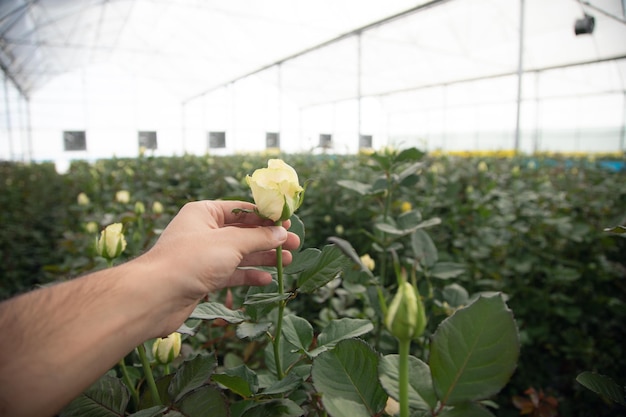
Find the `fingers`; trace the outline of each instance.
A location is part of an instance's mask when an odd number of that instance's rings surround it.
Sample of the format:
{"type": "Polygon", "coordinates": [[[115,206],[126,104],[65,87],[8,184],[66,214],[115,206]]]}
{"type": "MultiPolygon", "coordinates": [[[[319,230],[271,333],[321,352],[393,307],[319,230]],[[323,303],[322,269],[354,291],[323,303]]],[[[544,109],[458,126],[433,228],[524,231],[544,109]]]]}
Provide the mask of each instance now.
{"type": "MultiPolygon", "coordinates": [[[[221,215],[224,225],[232,225],[239,224],[265,226],[270,226],[275,224],[275,222],[269,219],[263,219],[253,211],[257,207],[252,203],[240,201],[204,201],[207,205],[212,205],[221,210],[221,215]]],[[[282,226],[288,229],[292,223],[288,220],[283,222],[282,226]]]]}
{"type": "MultiPolygon", "coordinates": [[[[239,266],[241,267],[256,266],[276,266],[277,257],[276,256],[276,251],[266,251],[264,252],[257,252],[246,256],[242,261],[239,266]]],[[[287,265],[291,263],[292,259],[292,253],[286,250],[282,250],[282,261],[283,265],[287,265]]]]}
{"type": "Polygon", "coordinates": [[[228,282],[227,287],[244,286],[264,286],[270,284],[272,280],[271,274],[267,272],[253,269],[237,269],[228,282]]]}
{"type": "Polygon", "coordinates": [[[282,226],[275,226],[247,228],[229,226],[214,231],[214,233],[219,234],[219,241],[224,245],[234,248],[243,256],[256,252],[266,251],[277,248],[287,242],[287,248],[295,248],[299,242],[299,238],[292,233],[288,233],[282,226]]]}

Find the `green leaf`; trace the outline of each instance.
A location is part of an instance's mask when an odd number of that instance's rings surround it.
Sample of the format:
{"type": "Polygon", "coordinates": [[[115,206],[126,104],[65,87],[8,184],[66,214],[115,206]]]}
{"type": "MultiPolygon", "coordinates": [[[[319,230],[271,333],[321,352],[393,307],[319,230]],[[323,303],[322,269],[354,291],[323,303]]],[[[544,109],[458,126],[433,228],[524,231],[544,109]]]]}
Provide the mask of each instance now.
{"type": "Polygon", "coordinates": [[[618,234],[625,234],[626,232],[626,226],[620,225],[610,228],[605,228],[604,231],[607,232],[618,234]]]}
{"type": "MultiPolygon", "coordinates": [[[[246,306],[246,314],[254,321],[263,321],[269,312],[277,306],[273,304],[253,304],[246,306]]],[[[255,297],[259,294],[263,294],[278,293],[278,283],[274,280],[266,286],[250,286],[247,292],[246,299],[255,297]]]]}
{"type": "Polygon", "coordinates": [[[416,210],[410,210],[398,216],[397,221],[398,228],[403,229],[411,229],[419,225],[422,221],[422,216],[420,211],[416,210]]]}
{"type": "Polygon", "coordinates": [[[180,399],[185,395],[191,391],[198,388],[207,383],[216,366],[216,357],[207,355],[198,355],[193,358],[185,361],[177,371],[170,383],[168,389],[168,395],[176,401],[180,399]]]}
{"type": "Polygon", "coordinates": [[[244,322],[237,326],[236,333],[237,337],[241,339],[247,338],[251,339],[255,339],[265,334],[271,328],[272,324],[271,322],[254,323],[248,322],[244,322]]]}
{"type": "Polygon", "coordinates": [[[117,378],[108,375],[104,375],[67,406],[60,414],[61,417],[77,416],[83,416],[87,415],[97,417],[124,416],[129,399],[129,392],[125,385],[117,378]]]}
{"type": "Polygon", "coordinates": [[[313,340],[313,326],[305,319],[295,315],[288,315],[283,318],[282,332],[287,341],[300,350],[306,352],[309,348],[313,340]]]}
{"type": "Polygon", "coordinates": [[[314,385],[318,392],[322,393],[322,401],[329,414],[335,417],[356,417],[377,415],[385,407],[387,396],[378,379],[378,356],[372,348],[362,341],[356,339],[342,340],[334,349],[321,354],[313,361],[312,376],[314,385]]]}
{"type": "Polygon", "coordinates": [[[223,319],[228,322],[234,324],[243,322],[248,318],[243,312],[229,309],[220,303],[214,302],[207,302],[197,305],[196,307],[189,317],[192,318],[206,320],[213,320],[219,318],[223,319]]]}
{"type": "Polygon", "coordinates": [[[323,286],[336,277],[345,267],[349,265],[348,260],[342,252],[334,245],[326,245],[323,249],[320,257],[317,263],[310,268],[302,272],[298,280],[298,291],[304,293],[310,293],[323,286]]]}
{"type": "MultiPolygon", "coordinates": [[[[421,410],[430,410],[435,408],[437,402],[437,398],[433,388],[431,375],[429,366],[419,359],[413,356],[409,356],[409,406],[414,409],[421,410]]],[[[381,383],[387,394],[398,401],[399,399],[399,355],[393,354],[385,356],[380,360],[379,367],[379,376],[381,383]]]]}
{"type": "Polygon", "coordinates": [[[425,153],[414,147],[408,148],[403,150],[398,154],[396,158],[395,157],[396,162],[407,162],[418,161],[422,159],[425,153]]]}
{"type": "Polygon", "coordinates": [[[340,341],[357,337],[370,332],[374,327],[370,320],[360,319],[342,318],[337,320],[332,320],[320,334],[318,337],[318,347],[309,353],[313,357],[333,347],[340,341]]]}
{"type": "Polygon", "coordinates": [[[438,252],[434,243],[428,233],[423,230],[417,229],[411,235],[411,246],[415,259],[419,260],[420,264],[430,268],[438,261],[438,252]]]}
{"type": "Polygon", "coordinates": [[[292,391],[298,387],[302,382],[302,378],[301,378],[293,373],[289,373],[281,380],[276,381],[276,382],[261,392],[264,395],[274,395],[285,394],[292,391]]]}
{"type": "Polygon", "coordinates": [[[250,397],[258,391],[258,378],[255,372],[251,370],[245,365],[241,365],[234,368],[228,369],[221,373],[212,374],[211,378],[215,381],[241,396],[245,398],[250,397]]]}
{"type": "Polygon", "coordinates": [[[468,402],[457,405],[451,408],[444,409],[444,411],[437,416],[441,417],[494,417],[494,415],[484,407],[476,403],[468,402]]]}
{"type": "Polygon", "coordinates": [[[278,302],[289,298],[291,294],[289,293],[280,294],[278,293],[260,293],[256,294],[249,295],[246,299],[243,304],[248,306],[249,305],[256,305],[277,304],[278,302]]]}
{"type": "MultiPolygon", "coordinates": [[[[134,413],[129,415],[128,417],[158,417],[162,416],[165,411],[167,411],[167,407],[161,405],[157,405],[149,408],[143,409],[134,413]]],[[[168,416],[169,417],[169,413],[168,416]]]]}
{"type": "Polygon", "coordinates": [[[626,402],[624,388],[615,383],[610,377],[592,372],[585,371],[577,376],[576,381],[588,389],[613,401],[622,405],[626,405],[626,402]]]}
{"type": "Polygon", "coordinates": [[[290,399],[276,399],[268,401],[264,401],[248,408],[240,417],[298,417],[304,415],[305,413],[303,409],[290,399]]]}
{"type": "Polygon", "coordinates": [[[315,248],[308,248],[294,255],[293,259],[291,264],[284,268],[284,274],[292,274],[299,273],[316,265],[322,253],[319,249],[315,248]]]}
{"type": "Polygon", "coordinates": [[[338,180],[337,184],[345,188],[355,191],[361,195],[368,195],[372,194],[372,188],[371,184],[362,183],[357,181],[351,180],[338,180]]]}
{"type": "Polygon", "coordinates": [[[467,307],[458,310],[451,316],[442,322],[436,331],[431,341],[430,365],[435,389],[441,402],[446,405],[454,405],[469,401],[484,399],[498,393],[509,379],[515,369],[520,347],[517,328],[512,314],[500,296],[496,295],[489,298],[481,297],[467,307]]]}
{"type": "Polygon", "coordinates": [[[349,242],[345,240],[338,237],[333,236],[328,238],[327,240],[332,243],[336,245],[346,256],[356,264],[359,265],[361,270],[365,272],[370,276],[373,276],[372,272],[370,271],[368,267],[363,264],[360,257],[356,251],[349,242]]]}
{"type": "Polygon", "coordinates": [[[387,223],[376,223],[374,226],[379,230],[388,234],[396,236],[404,236],[410,234],[416,230],[437,225],[441,223],[441,218],[431,218],[431,219],[423,221],[416,225],[407,228],[403,228],[397,227],[387,223]]]}
{"type": "Polygon", "coordinates": [[[300,243],[299,247],[291,252],[296,252],[300,251],[304,244],[305,240],[305,236],[306,236],[304,223],[302,221],[295,213],[290,217],[291,225],[289,231],[297,235],[300,239],[300,243]]]}
{"type": "Polygon", "coordinates": [[[445,280],[458,277],[459,275],[463,274],[466,270],[465,266],[462,264],[451,262],[437,262],[430,271],[430,273],[433,277],[445,280]]]}
{"type": "Polygon", "coordinates": [[[468,304],[469,296],[467,290],[463,287],[456,283],[449,285],[445,286],[442,292],[443,299],[451,306],[457,308],[468,304]]]}
{"type": "MultiPolygon", "coordinates": [[[[225,397],[217,387],[209,385],[205,385],[185,396],[182,400],[177,402],[176,406],[182,413],[186,417],[202,417],[206,416],[217,417],[229,417],[229,409],[225,397]]],[[[170,413],[166,414],[169,417],[170,413]]]]}

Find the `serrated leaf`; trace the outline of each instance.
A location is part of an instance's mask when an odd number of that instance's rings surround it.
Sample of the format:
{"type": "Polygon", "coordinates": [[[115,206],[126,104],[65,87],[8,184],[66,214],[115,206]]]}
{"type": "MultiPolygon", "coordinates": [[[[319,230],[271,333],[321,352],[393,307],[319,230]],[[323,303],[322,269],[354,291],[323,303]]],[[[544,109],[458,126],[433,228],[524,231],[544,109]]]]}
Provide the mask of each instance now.
{"type": "Polygon", "coordinates": [[[288,315],[283,318],[282,332],[286,339],[290,343],[300,350],[307,351],[313,340],[313,326],[305,319],[295,315],[288,315]]]}
{"type": "Polygon", "coordinates": [[[467,402],[469,403],[464,403],[451,408],[443,409],[445,410],[438,415],[441,417],[495,417],[492,413],[484,407],[477,403],[467,402]]]}
{"type": "Polygon", "coordinates": [[[289,373],[281,380],[276,381],[276,382],[262,391],[262,395],[272,395],[285,394],[290,392],[297,388],[302,382],[302,378],[301,378],[293,373],[289,373]]]}
{"type": "Polygon", "coordinates": [[[310,293],[323,286],[335,278],[343,269],[349,265],[347,257],[334,245],[326,245],[323,249],[320,257],[317,263],[310,268],[302,272],[298,280],[298,291],[304,293],[310,293]]]}
{"type": "Polygon", "coordinates": [[[626,233],[626,226],[622,225],[620,225],[613,227],[609,228],[605,228],[604,231],[607,232],[619,234],[623,234],[626,233]]]}
{"type": "Polygon", "coordinates": [[[197,305],[189,317],[192,318],[206,320],[212,320],[220,318],[232,324],[241,323],[249,318],[243,312],[229,309],[220,303],[214,302],[205,302],[197,305]]]}
{"type": "Polygon", "coordinates": [[[254,339],[266,334],[267,331],[271,328],[272,324],[271,322],[254,323],[248,322],[244,322],[237,326],[236,333],[237,337],[241,339],[247,338],[254,339]]]}
{"type": "Polygon", "coordinates": [[[322,401],[327,411],[334,417],[361,417],[377,415],[385,407],[387,396],[378,379],[378,355],[372,348],[362,341],[355,339],[350,339],[339,342],[333,350],[327,351],[321,354],[314,360],[312,370],[313,383],[318,392],[322,393],[322,401]]]}
{"type": "Polygon", "coordinates": [[[401,162],[416,161],[421,160],[425,153],[414,147],[413,147],[402,150],[395,159],[396,162],[401,162]]]}
{"type": "Polygon", "coordinates": [[[289,399],[273,399],[275,400],[266,401],[256,404],[248,408],[240,417],[298,417],[304,415],[304,410],[293,401],[289,399]]]}
{"type": "Polygon", "coordinates": [[[159,417],[163,415],[163,412],[167,411],[167,407],[165,407],[161,405],[157,405],[149,408],[143,409],[134,413],[129,415],[128,417],[159,417]]]}
{"type": "Polygon", "coordinates": [[[489,298],[481,297],[467,307],[458,310],[439,325],[432,339],[429,365],[432,373],[434,387],[441,402],[447,405],[454,405],[487,398],[499,392],[509,379],[516,366],[520,346],[517,328],[512,314],[500,296],[496,295],[489,298]]]}
{"type": "Polygon", "coordinates": [[[416,225],[409,228],[403,228],[397,227],[387,223],[376,223],[374,226],[381,231],[395,236],[404,236],[410,234],[416,230],[437,225],[441,223],[441,218],[431,218],[431,219],[423,221],[416,225]]]}
{"type": "MultiPolygon", "coordinates": [[[[254,321],[262,321],[266,317],[268,313],[276,307],[275,305],[263,304],[258,304],[256,305],[248,305],[246,308],[246,314],[254,321]]],[[[246,298],[253,297],[258,294],[278,293],[278,283],[274,280],[266,286],[250,286],[247,292],[246,298]]]]}
{"type": "Polygon", "coordinates": [[[610,377],[592,372],[586,371],[577,376],[576,381],[588,389],[617,403],[622,405],[626,405],[625,392],[624,388],[615,383],[610,377]]]}
{"type": "Polygon", "coordinates": [[[328,238],[327,240],[335,245],[351,260],[356,264],[359,265],[361,270],[367,273],[371,276],[373,276],[372,272],[370,271],[368,267],[364,265],[356,251],[349,242],[345,240],[338,237],[333,236],[328,238]]]}
{"type": "Polygon", "coordinates": [[[469,300],[469,295],[466,289],[458,284],[457,283],[445,286],[442,292],[443,299],[452,307],[460,307],[468,304],[469,300]]]}
{"type": "Polygon", "coordinates": [[[419,225],[422,221],[422,216],[420,211],[416,210],[410,210],[398,216],[397,221],[398,228],[403,229],[411,229],[419,225]]]}
{"type": "Polygon", "coordinates": [[[250,397],[258,391],[258,378],[255,372],[244,365],[241,365],[234,368],[228,369],[223,372],[214,374],[210,378],[239,395],[245,398],[250,397]]]}
{"type": "Polygon", "coordinates": [[[289,231],[295,234],[300,238],[300,242],[299,247],[291,252],[296,252],[300,251],[304,244],[306,235],[305,230],[304,224],[297,214],[293,214],[290,219],[291,225],[289,231]]]}
{"type": "MultiPolygon", "coordinates": [[[[437,402],[437,398],[432,385],[432,380],[430,370],[427,364],[413,356],[409,356],[409,404],[410,408],[418,410],[427,410],[434,409],[437,402]]],[[[384,356],[379,363],[379,378],[384,389],[391,397],[398,401],[399,399],[399,355],[395,354],[384,356]]]]}
{"type": "Polygon", "coordinates": [[[448,279],[455,278],[464,273],[466,270],[465,266],[462,264],[451,262],[439,262],[434,265],[430,271],[430,273],[433,277],[445,280],[448,279]]]}
{"type": "Polygon", "coordinates": [[[247,306],[254,305],[262,305],[277,304],[278,302],[289,298],[292,295],[289,293],[280,294],[278,293],[260,293],[256,294],[249,295],[246,299],[243,304],[247,306]]]}
{"type": "Polygon", "coordinates": [[[308,248],[303,251],[293,256],[293,262],[284,268],[284,274],[292,274],[299,273],[305,270],[313,267],[318,262],[321,255],[321,251],[316,248],[308,248]]]}
{"type": "Polygon", "coordinates": [[[415,259],[419,260],[420,264],[429,268],[433,266],[438,261],[438,252],[435,245],[430,236],[424,230],[418,229],[411,234],[411,246],[415,259]]]}
{"type": "MultiPolygon", "coordinates": [[[[176,407],[182,412],[185,417],[201,417],[205,416],[218,417],[229,417],[229,410],[226,400],[220,390],[216,386],[205,385],[190,393],[176,403],[176,407]]],[[[169,417],[170,413],[166,414],[169,417]]]]}
{"type": "Polygon", "coordinates": [[[103,417],[124,416],[129,399],[129,392],[125,385],[117,378],[108,375],[104,375],[67,406],[60,414],[61,417],[67,417],[74,416],[78,417],[87,415],[97,417],[103,417]]]}
{"type": "Polygon", "coordinates": [[[372,194],[372,188],[371,184],[362,183],[357,181],[351,180],[338,180],[337,184],[345,188],[355,191],[361,195],[368,195],[372,194]]]}
{"type": "Polygon", "coordinates": [[[202,386],[209,382],[210,377],[216,367],[216,360],[214,356],[204,355],[198,355],[193,358],[185,361],[180,367],[171,381],[168,388],[168,393],[170,397],[176,401],[180,399],[189,392],[202,386]]]}
{"type": "Polygon", "coordinates": [[[327,350],[332,348],[340,341],[357,337],[370,332],[374,327],[370,320],[362,319],[343,318],[341,319],[331,321],[318,336],[318,347],[310,352],[309,351],[310,356],[314,357],[327,350]]]}

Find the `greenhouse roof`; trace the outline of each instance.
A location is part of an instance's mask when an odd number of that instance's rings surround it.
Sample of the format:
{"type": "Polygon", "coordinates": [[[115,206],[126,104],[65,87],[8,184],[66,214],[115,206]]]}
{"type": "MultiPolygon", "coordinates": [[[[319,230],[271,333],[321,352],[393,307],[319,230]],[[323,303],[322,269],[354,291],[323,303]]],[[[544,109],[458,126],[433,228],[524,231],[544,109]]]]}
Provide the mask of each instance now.
{"type": "MultiPolygon", "coordinates": [[[[365,96],[516,73],[518,68],[520,0],[401,0],[379,1],[345,0],[340,1],[242,0],[228,2],[212,0],[3,0],[0,4],[0,65],[7,76],[25,96],[31,95],[56,76],[106,61],[137,77],[146,77],[167,87],[173,96],[183,101],[280,62],[292,71],[281,81],[306,102],[361,95],[365,96]],[[361,76],[358,88],[352,78],[358,70],[361,76]],[[361,41],[360,54],[352,45],[361,41]]],[[[525,0],[523,69],[529,71],[591,62],[616,60],[626,58],[626,29],[623,0],[525,0]],[[586,14],[593,16],[595,27],[592,35],[575,36],[574,25],[586,14]]],[[[622,64],[618,76],[608,82],[603,74],[584,83],[604,83],[603,88],[623,90],[626,74],[622,64]]]]}

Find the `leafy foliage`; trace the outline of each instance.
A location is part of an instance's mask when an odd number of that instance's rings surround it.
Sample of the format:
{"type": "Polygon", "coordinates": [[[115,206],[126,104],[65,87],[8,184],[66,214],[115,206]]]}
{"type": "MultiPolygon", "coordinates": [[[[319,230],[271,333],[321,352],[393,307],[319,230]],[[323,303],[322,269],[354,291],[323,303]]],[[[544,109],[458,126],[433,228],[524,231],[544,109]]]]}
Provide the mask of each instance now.
{"type": "MultiPolygon", "coordinates": [[[[386,150],[369,155],[289,155],[284,157],[308,183],[306,199],[291,227],[301,236],[302,247],[294,252],[294,262],[285,269],[285,293],[280,295],[275,283],[267,287],[233,290],[233,303],[224,308],[225,293],[213,294],[188,323],[185,360],[194,360],[193,354],[211,352],[216,361],[200,384],[185,395],[185,407],[168,388],[188,362],[176,362],[171,373],[155,367],[168,415],[194,415],[195,404],[216,405],[215,415],[320,415],[328,402],[311,375],[318,360],[332,358],[335,350],[356,340],[376,353],[379,385],[388,396],[398,398],[394,386],[396,343],[380,323],[396,285],[394,263],[413,272],[429,316],[426,334],[411,346],[411,376],[419,373],[424,378],[410,383],[411,410],[433,410],[441,415],[491,415],[493,409],[484,407],[487,396],[498,403],[497,416],[519,415],[511,399],[533,386],[547,391],[545,398],[558,398],[559,415],[610,415],[615,411],[600,398],[575,380],[585,369],[600,372],[617,381],[626,373],[626,350],[618,341],[626,332],[624,238],[626,195],[623,172],[608,171],[592,158],[573,159],[518,156],[510,158],[428,156],[412,148],[401,152],[386,150]],[[519,328],[519,365],[497,375],[501,378],[477,394],[453,386],[434,368],[446,367],[458,373],[457,362],[445,358],[444,340],[464,336],[451,346],[466,348],[457,356],[473,361],[477,352],[467,347],[469,341],[487,345],[474,323],[454,324],[486,301],[503,303],[483,314],[501,315],[504,321],[519,328]],[[279,352],[287,375],[278,381],[271,344],[280,302],[286,306],[279,352]],[[359,258],[370,254],[377,266],[370,271],[359,258]],[[453,401],[439,410],[433,400],[447,397],[453,401]],[[226,389],[219,378],[236,388],[226,389]]],[[[51,165],[3,165],[2,193],[2,298],[54,279],[65,279],[105,266],[90,250],[96,235],[84,226],[93,220],[99,229],[114,221],[123,221],[129,246],[124,256],[132,257],[148,248],[181,205],[190,200],[225,198],[251,200],[243,178],[268,160],[266,155],[239,155],[230,157],[186,156],[167,158],[146,157],[74,163],[66,176],[53,173],[51,165]],[[115,195],[118,190],[129,190],[131,202],[117,203],[115,195]],[[80,191],[92,200],[84,207],[75,202],[80,191]],[[151,211],[153,202],[163,203],[163,213],[151,211]],[[146,213],[136,213],[135,202],[145,203],[146,213]]],[[[126,412],[141,415],[163,415],[164,407],[152,408],[145,392],[141,406],[128,401],[126,412]]],[[[131,366],[131,378],[140,385],[143,377],[131,366]]],[[[508,333],[513,348],[515,331],[508,333]]],[[[458,374],[472,381],[470,372],[458,374]]],[[[126,363],[136,363],[133,353],[126,363]]]]}

